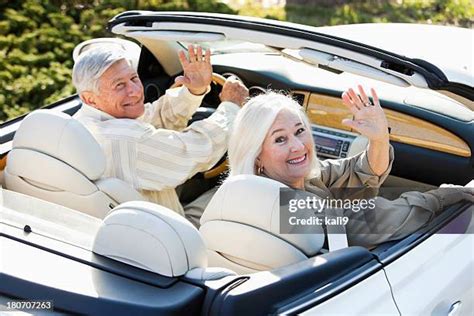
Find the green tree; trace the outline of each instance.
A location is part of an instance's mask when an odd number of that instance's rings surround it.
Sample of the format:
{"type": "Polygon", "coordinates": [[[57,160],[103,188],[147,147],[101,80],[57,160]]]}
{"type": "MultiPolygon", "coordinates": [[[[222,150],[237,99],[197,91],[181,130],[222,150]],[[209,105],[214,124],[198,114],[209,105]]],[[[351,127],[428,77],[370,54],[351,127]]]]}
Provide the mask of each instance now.
{"type": "Polygon", "coordinates": [[[65,1],[53,0],[28,0],[21,2],[16,1],[0,0],[0,122],[16,117],[37,108],[73,94],[75,90],[71,84],[72,60],[72,52],[75,46],[85,40],[98,37],[111,36],[105,29],[108,20],[118,14],[127,10],[137,9],[150,10],[178,10],[207,11],[229,13],[237,13],[226,5],[215,0],[96,0],[92,1],[72,0],[65,1]]]}

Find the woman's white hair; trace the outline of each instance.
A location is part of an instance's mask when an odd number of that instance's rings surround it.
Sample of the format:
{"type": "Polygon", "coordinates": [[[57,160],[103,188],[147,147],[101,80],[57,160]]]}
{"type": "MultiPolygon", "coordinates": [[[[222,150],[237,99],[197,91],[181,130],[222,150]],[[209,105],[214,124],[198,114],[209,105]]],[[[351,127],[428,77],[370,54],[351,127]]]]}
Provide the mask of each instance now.
{"type": "MultiPolygon", "coordinates": [[[[256,175],[256,159],[261,153],[264,140],[277,116],[282,110],[288,110],[298,115],[303,123],[306,129],[310,134],[314,147],[314,141],[312,136],[310,123],[302,108],[298,103],[290,97],[276,92],[270,91],[264,94],[251,98],[239,112],[234,122],[233,129],[230,138],[228,152],[228,156],[230,167],[230,176],[245,174],[256,175]]],[[[311,171],[307,178],[314,178],[320,176],[319,162],[313,149],[311,158],[312,166],[311,171]]]]}
{"type": "Polygon", "coordinates": [[[78,59],[73,68],[72,77],[73,84],[76,88],[78,95],[85,91],[89,91],[97,93],[99,88],[98,84],[101,76],[107,69],[115,63],[121,60],[125,60],[132,66],[132,62],[128,57],[125,51],[115,46],[106,45],[104,46],[91,49],[81,54],[78,59]]]}

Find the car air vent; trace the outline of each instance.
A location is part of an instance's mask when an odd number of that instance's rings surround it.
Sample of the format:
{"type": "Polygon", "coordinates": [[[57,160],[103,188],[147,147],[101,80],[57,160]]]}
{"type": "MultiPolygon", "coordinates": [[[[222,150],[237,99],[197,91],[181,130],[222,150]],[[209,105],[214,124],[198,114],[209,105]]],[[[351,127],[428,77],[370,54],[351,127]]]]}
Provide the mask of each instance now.
{"type": "Polygon", "coordinates": [[[250,97],[254,97],[260,95],[260,94],[264,94],[268,91],[267,90],[259,86],[253,86],[248,88],[249,90],[249,95],[250,97]]]}
{"type": "Polygon", "coordinates": [[[145,96],[145,100],[148,102],[153,102],[154,100],[158,100],[159,96],[160,98],[162,94],[160,89],[158,85],[154,83],[148,83],[147,85],[146,83],[144,90],[145,96]]]}
{"type": "Polygon", "coordinates": [[[390,62],[384,61],[382,61],[381,66],[383,68],[392,70],[406,75],[410,76],[414,75],[414,71],[411,69],[405,66],[398,64],[390,62]]]}
{"type": "Polygon", "coordinates": [[[293,93],[292,95],[293,99],[294,99],[302,106],[304,105],[305,95],[300,93],[293,93]]]}

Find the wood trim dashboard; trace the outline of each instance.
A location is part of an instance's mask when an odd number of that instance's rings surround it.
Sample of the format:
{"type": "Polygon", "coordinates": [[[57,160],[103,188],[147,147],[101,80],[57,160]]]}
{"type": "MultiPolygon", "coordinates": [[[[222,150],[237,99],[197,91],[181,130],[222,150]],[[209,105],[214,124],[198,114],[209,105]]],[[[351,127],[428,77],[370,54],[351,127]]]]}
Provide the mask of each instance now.
{"type": "Polygon", "coordinates": [[[0,171],[4,170],[6,166],[7,159],[7,155],[6,155],[0,159],[0,171]]]}
{"type": "MultiPolygon", "coordinates": [[[[456,135],[436,125],[418,118],[388,109],[384,109],[391,131],[390,136],[390,140],[398,142],[464,157],[471,157],[471,151],[467,143],[456,135]]],[[[339,98],[300,91],[296,91],[293,93],[305,94],[305,99],[303,105],[311,122],[315,124],[342,130],[356,132],[341,123],[342,119],[347,118],[352,118],[352,115],[339,98]]]]}

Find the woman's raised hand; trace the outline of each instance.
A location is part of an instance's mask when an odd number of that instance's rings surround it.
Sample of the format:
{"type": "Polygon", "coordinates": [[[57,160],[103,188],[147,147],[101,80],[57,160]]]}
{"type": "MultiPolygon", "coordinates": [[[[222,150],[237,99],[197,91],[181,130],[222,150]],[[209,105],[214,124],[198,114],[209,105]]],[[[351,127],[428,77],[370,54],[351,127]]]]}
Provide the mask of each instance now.
{"type": "Polygon", "coordinates": [[[380,105],[378,97],[374,89],[371,89],[371,93],[373,101],[373,105],[361,85],[358,85],[358,94],[351,88],[342,94],[342,98],[343,102],[354,115],[353,119],[344,119],[342,123],[352,128],[368,138],[371,141],[388,141],[389,137],[387,120],[384,112],[380,105]]]}

